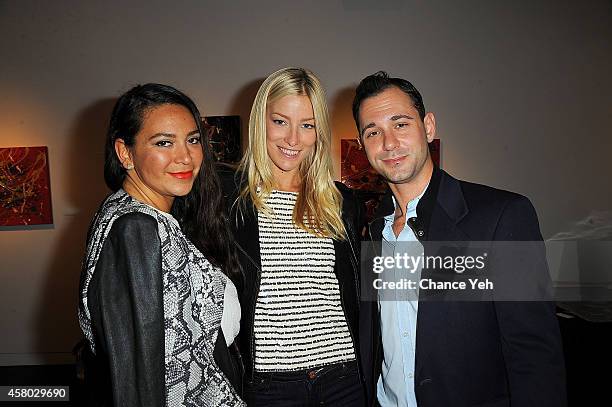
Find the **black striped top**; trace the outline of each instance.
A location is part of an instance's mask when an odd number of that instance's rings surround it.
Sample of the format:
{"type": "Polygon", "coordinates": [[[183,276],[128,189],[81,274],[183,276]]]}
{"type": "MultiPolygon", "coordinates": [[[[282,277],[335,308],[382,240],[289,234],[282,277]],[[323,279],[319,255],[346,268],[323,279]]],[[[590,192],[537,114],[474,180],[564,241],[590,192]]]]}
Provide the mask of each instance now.
{"type": "Polygon", "coordinates": [[[260,288],[256,306],[254,330],[255,336],[255,370],[260,371],[290,371],[301,370],[355,359],[354,348],[344,313],[342,309],[338,282],[334,272],[335,254],[333,242],[330,238],[317,237],[295,226],[292,219],[297,193],[273,190],[266,203],[273,212],[272,219],[260,213],[258,217],[262,272],[260,288]]]}

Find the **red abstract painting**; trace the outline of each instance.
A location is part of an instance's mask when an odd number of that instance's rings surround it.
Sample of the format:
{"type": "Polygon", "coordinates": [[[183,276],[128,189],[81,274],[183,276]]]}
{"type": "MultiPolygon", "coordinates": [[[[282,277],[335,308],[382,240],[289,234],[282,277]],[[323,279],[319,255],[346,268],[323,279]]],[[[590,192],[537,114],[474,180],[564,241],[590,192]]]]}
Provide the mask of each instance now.
{"type": "Polygon", "coordinates": [[[341,139],[341,182],[353,189],[360,190],[364,190],[372,192],[384,192],[386,188],[386,183],[370,165],[364,150],[360,148],[357,140],[349,139],[341,139]]]}
{"type": "Polygon", "coordinates": [[[12,148],[0,148],[0,226],[20,226],[53,224],[52,214],[47,147],[14,147],[12,148]]]}

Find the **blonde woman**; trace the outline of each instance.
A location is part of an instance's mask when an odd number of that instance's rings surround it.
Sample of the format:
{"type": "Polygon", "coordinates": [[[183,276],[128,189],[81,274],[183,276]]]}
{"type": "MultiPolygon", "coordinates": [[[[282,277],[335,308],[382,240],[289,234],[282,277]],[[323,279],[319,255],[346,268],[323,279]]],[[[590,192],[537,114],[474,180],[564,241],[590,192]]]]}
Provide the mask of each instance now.
{"type": "Polygon", "coordinates": [[[259,88],[250,114],[248,147],[236,174],[222,173],[230,220],[237,241],[243,274],[242,284],[238,289],[242,312],[239,343],[246,370],[244,397],[250,406],[326,405],[343,406],[363,405],[363,390],[358,357],[358,224],[358,211],[349,190],[333,181],[332,174],[330,125],[324,91],[317,77],[305,68],[284,68],[270,75],[259,88]]]}

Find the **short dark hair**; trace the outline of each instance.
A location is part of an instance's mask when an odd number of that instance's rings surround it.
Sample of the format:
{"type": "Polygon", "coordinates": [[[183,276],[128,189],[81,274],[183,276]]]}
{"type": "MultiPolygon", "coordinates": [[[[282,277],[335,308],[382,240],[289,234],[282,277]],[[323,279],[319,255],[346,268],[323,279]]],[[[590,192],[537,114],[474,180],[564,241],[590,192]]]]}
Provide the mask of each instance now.
{"type": "Polygon", "coordinates": [[[364,78],[359,84],[356,89],[356,93],[353,102],[352,109],[354,119],[359,132],[359,113],[362,102],[366,99],[377,95],[391,87],[397,87],[410,97],[422,121],[425,116],[425,109],[420,92],[408,81],[404,79],[390,77],[385,71],[379,71],[364,78]]]}
{"type": "Polygon", "coordinates": [[[208,131],[204,128],[200,114],[195,104],[187,95],[168,85],[149,83],[142,85],[137,85],[125,93],[117,100],[112,113],[106,140],[105,153],[104,177],[109,189],[116,191],[120,189],[127,174],[115,152],[115,141],[121,138],[128,147],[133,147],[146,116],[150,110],[163,105],[179,105],[188,109],[192,115],[200,135],[203,152],[203,160],[198,174],[194,181],[191,191],[185,196],[175,198],[170,212],[178,221],[184,233],[189,239],[207,258],[212,264],[219,267],[232,279],[237,278],[239,267],[231,233],[223,209],[223,196],[208,138],[208,131]]]}

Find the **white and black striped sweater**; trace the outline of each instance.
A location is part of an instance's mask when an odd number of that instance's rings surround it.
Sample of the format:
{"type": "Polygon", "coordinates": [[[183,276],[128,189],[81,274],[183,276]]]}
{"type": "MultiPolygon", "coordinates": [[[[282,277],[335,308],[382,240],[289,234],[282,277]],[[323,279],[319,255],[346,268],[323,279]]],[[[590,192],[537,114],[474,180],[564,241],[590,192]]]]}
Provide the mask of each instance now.
{"type": "Polygon", "coordinates": [[[256,305],[254,326],[255,346],[255,371],[296,371],[355,359],[354,349],[346,319],[342,308],[338,281],[334,272],[335,255],[333,241],[329,238],[316,237],[293,224],[293,211],[298,193],[273,191],[266,202],[273,213],[272,218],[258,213],[259,239],[262,271],[259,294],[256,305]]]}

